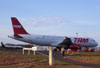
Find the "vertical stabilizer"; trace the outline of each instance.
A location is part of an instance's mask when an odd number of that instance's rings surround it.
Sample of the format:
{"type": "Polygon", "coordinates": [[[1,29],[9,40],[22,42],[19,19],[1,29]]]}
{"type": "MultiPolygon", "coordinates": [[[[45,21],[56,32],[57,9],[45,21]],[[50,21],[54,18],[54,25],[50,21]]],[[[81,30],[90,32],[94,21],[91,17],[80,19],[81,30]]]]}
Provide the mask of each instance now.
{"type": "Polygon", "coordinates": [[[14,33],[15,35],[18,34],[28,34],[21,24],[20,23],[15,17],[11,17],[12,24],[14,33]]]}

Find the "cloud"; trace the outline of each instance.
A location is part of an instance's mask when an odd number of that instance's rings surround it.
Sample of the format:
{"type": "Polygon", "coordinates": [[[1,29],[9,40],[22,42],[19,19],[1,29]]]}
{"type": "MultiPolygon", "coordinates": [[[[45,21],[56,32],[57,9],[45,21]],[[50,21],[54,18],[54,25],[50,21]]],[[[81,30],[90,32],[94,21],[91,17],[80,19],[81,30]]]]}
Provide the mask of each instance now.
{"type": "Polygon", "coordinates": [[[94,23],[89,20],[74,20],[73,24],[84,25],[94,25],[94,23]]]}
{"type": "Polygon", "coordinates": [[[76,15],[76,16],[80,17],[81,15],[82,14],[78,12],[76,15]]]}
{"type": "Polygon", "coordinates": [[[34,25],[35,27],[36,25],[53,25],[53,24],[59,24],[59,23],[69,23],[69,22],[72,22],[69,20],[65,18],[61,18],[61,17],[51,17],[51,16],[39,16],[39,17],[23,18],[21,19],[21,22],[24,22],[24,23],[29,23],[30,25],[34,25]],[[30,24],[31,23],[31,24],[30,24]]]}
{"type": "Polygon", "coordinates": [[[96,6],[96,8],[100,13],[100,6],[96,6]]]}
{"type": "MultiPolygon", "coordinates": [[[[73,24],[82,25],[94,25],[94,23],[89,20],[82,20],[84,19],[81,20],[77,19],[73,20],[75,19],[70,20],[70,19],[59,17],[55,16],[57,17],[47,16],[33,16],[35,17],[27,18],[21,18],[19,19],[23,26],[27,27],[25,28],[29,28],[32,29],[29,27],[35,27],[33,28],[38,27],[42,27],[40,28],[47,26],[45,27],[50,26],[55,25],[53,26],[58,25],[60,25],[64,23],[66,23],[64,24],[70,23],[71,26],[71,24],[75,25],[73,24]]],[[[78,17],[79,16],[82,14],[78,13],[78,17]]]]}

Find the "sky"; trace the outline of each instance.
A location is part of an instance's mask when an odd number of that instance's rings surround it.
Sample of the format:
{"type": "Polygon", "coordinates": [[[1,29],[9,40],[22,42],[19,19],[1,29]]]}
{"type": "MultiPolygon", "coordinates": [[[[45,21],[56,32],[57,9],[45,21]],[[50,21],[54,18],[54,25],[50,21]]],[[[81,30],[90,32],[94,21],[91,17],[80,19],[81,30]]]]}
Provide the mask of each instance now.
{"type": "Polygon", "coordinates": [[[100,0],[0,0],[0,42],[8,43],[12,43],[19,44],[24,42],[17,41],[7,37],[9,36],[7,35],[13,35],[13,33],[11,21],[10,17],[16,17],[21,23],[27,31],[28,32],[32,34],[52,35],[61,36],[76,36],[76,33],[78,33],[78,36],[83,37],[89,37],[95,39],[98,43],[100,46],[100,30],[99,32],[100,26],[100,0]]]}

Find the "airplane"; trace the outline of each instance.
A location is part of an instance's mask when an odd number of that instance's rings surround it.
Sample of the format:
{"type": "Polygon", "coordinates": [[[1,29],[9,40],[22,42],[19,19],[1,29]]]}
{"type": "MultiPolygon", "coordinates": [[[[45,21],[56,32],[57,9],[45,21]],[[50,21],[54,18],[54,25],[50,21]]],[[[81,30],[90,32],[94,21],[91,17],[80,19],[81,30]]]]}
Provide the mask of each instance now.
{"type": "Polygon", "coordinates": [[[16,46],[4,44],[5,43],[1,42],[1,46],[4,48],[13,49],[21,49],[25,47],[20,46],[16,46]]]}
{"type": "Polygon", "coordinates": [[[16,17],[11,17],[12,25],[14,33],[15,34],[11,36],[7,36],[9,37],[16,40],[22,41],[27,43],[39,45],[44,46],[60,47],[66,48],[67,49],[73,46],[75,47],[79,46],[84,47],[96,47],[98,44],[94,39],[90,38],[79,37],[75,37],[61,36],[55,36],[43,35],[33,34],[29,34],[23,27],[17,19],[16,17]]]}

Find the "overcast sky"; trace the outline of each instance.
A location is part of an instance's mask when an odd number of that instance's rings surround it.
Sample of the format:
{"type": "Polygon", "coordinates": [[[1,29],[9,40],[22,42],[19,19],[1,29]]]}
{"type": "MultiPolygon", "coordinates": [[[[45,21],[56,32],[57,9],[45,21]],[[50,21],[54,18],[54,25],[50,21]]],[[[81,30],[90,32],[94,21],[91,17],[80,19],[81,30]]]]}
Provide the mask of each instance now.
{"type": "Polygon", "coordinates": [[[13,35],[12,25],[11,22],[10,18],[13,17],[14,17],[18,18],[21,23],[29,33],[34,34],[52,35],[63,36],[76,36],[76,32],[78,32],[79,36],[82,37],[90,37],[95,39],[99,44],[100,46],[100,0],[0,0],[0,42],[9,43],[23,43],[9,38],[8,39],[8,35],[13,35]]]}

